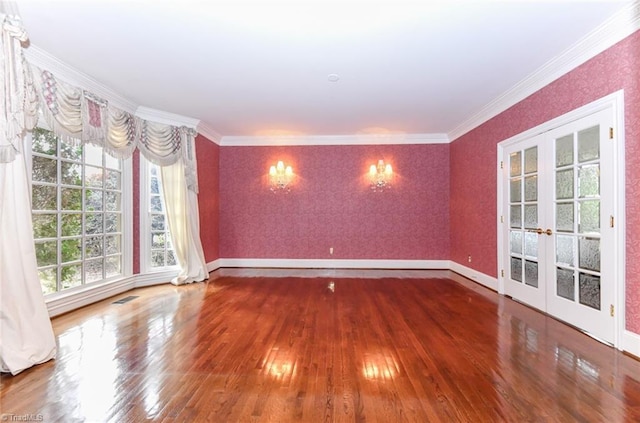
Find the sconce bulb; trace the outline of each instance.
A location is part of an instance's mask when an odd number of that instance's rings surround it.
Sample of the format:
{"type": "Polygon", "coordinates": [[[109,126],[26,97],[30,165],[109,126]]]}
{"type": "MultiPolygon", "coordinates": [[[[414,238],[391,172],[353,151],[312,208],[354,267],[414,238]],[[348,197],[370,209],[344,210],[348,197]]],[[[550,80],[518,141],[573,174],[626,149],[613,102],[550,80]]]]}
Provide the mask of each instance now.
{"type": "Polygon", "coordinates": [[[287,166],[285,171],[285,175],[288,176],[292,176],[293,172],[292,168],[291,166],[287,166]]]}
{"type": "Polygon", "coordinates": [[[269,171],[269,175],[271,176],[275,176],[276,174],[276,168],[275,166],[271,166],[269,171]]]}
{"type": "Polygon", "coordinates": [[[385,168],[385,174],[390,175],[391,175],[393,171],[392,170],[392,166],[389,164],[387,164],[385,168]]]}
{"type": "Polygon", "coordinates": [[[278,161],[277,164],[277,171],[280,172],[284,171],[284,163],[282,161],[278,161]]]}
{"type": "Polygon", "coordinates": [[[370,176],[375,176],[377,172],[377,168],[376,165],[372,165],[370,166],[370,170],[369,172],[370,176]]]}

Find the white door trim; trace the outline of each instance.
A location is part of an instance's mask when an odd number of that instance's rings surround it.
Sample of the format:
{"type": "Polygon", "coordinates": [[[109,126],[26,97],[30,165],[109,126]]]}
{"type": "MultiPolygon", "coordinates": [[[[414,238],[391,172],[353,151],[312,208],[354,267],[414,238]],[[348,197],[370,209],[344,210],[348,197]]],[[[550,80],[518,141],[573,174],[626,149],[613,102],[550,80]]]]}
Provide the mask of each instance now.
{"type": "Polygon", "coordinates": [[[615,315],[614,346],[621,350],[625,329],[625,286],[626,268],[625,225],[625,157],[624,116],[624,91],[620,90],[613,93],[500,142],[497,149],[497,212],[496,220],[497,224],[498,292],[504,295],[505,291],[505,280],[503,273],[506,265],[504,261],[504,227],[502,220],[506,219],[507,213],[504,209],[503,182],[501,163],[505,163],[505,148],[512,145],[572,122],[600,111],[610,109],[613,115],[614,129],[614,191],[614,214],[616,222],[614,229],[614,244],[616,261],[614,275],[615,284],[613,288],[615,315]]]}

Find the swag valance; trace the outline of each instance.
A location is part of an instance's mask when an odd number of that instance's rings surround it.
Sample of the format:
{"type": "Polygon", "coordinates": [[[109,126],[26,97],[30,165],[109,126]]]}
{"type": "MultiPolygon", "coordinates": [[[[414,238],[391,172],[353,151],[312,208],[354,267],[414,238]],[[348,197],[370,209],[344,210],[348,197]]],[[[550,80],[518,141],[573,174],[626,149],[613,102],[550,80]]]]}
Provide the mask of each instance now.
{"type": "Polygon", "coordinates": [[[129,158],[136,148],[151,162],[160,166],[169,166],[182,159],[184,163],[186,181],[190,190],[198,192],[194,150],[195,129],[184,126],[179,127],[146,120],[111,105],[107,101],[88,91],[65,82],[59,79],[49,71],[30,64],[25,60],[19,43],[22,38],[17,24],[14,29],[9,22],[3,22],[3,33],[9,38],[4,46],[16,48],[13,56],[20,59],[6,66],[3,70],[16,76],[16,86],[12,87],[5,87],[5,92],[11,92],[10,88],[17,94],[9,106],[15,105],[14,110],[7,109],[7,128],[2,128],[7,136],[8,143],[0,147],[0,162],[10,162],[20,150],[19,142],[22,138],[21,126],[15,122],[24,122],[25,129],[30,130],[37,124],[40,111],[50,129],[66,141],[88,143],[103,147],[108,153],[117,158],[129,158]]]}
{"type": "Polygon", "coordinates": [[[111,155],[118,158],[129,158],[136,146],[149,161],[160,166],[174,165],[181,157],[185,166],[185,174],[189,189],[198,192],[196,175],[195,158],[192,153],[196,130],[183,126],[179,127],[145,120],[111,105],[105,100],[88,91],[71,85],[55,77],[51,72],[31,66],[34,85],[40,101],[40,108],[46,121],[55,133],[69,140],[79,140],[85,143],[91,143],[102,147],[111,155]]]}

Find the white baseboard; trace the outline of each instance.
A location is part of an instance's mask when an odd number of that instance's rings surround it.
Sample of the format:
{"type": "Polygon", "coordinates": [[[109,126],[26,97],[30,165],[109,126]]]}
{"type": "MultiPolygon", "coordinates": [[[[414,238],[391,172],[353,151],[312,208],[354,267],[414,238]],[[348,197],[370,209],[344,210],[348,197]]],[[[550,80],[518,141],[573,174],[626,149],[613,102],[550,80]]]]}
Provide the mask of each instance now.
{"type": "Polygon", "coordinates": [[[150,286],[166,283],[170,283],[171,280],[177,276],[179,270],[173,270],[171,271],[166,271],[150,273],[135,275],[135,288],[150,286]]]}
{"type": "Polygon", "coordinates": [[[338,260],[316,259],[228,259],[222,258],[217,261],[218,267],[227,268],[295,268],[326,269],[449,269],[449,260],[338,260]]]}
{"type": "Polygon", "coordinates": [[[83,289],[64,292],[52,298],[45,300],[48,311],[50,317],[54,317],[62,314],[111,297],[120,293],[128,291],[135,288],[135,276],[123,278],[123,279],[98,286],[90,286],[83,289]]]}
{"type": "Polygon", "coordinates": [[[640,334],[638,334],[625,330],[623,336],[622,342],[621,349],[637,357],[640,357],[640,334]]]}
{"type": "Polygon", "coordinates": [[[221,267],[220,263],[220,259],[217,259],[213,261],[207,263],[207,271],[210,273],[220,268],[221,267]]]}
{"type": "Polygon", "coordinates": [[[480,272],[462,265],[456,262],[451,261],[449,269],[461,275],[493,290],[497,292],[498,290],[498,283],[497,278],[492,277],[480,272]]]}

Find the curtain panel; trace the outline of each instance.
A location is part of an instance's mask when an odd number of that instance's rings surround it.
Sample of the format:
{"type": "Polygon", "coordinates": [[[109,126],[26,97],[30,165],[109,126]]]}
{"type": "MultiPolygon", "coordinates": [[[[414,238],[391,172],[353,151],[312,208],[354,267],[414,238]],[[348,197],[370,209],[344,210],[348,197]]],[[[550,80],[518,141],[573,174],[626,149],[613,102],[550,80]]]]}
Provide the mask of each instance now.
{"type": "Polygon", "coordinates": [[[3,107],[0,113],[0,352],[0,371],[16,374],[34,365],[48,361],[56,356],[56,345],[53,331],[46,307],[38,274],[31,216],[31,191],[23,147],[23,137],[27,129],[32,129],[36,121],[37,97],[32,83],[31,72],[24,58],[21,44],[27,40],[27,35],[15,10],[15,4],[2,2],[0,6],[1,42],[0,88],[3,100],[3,107]]]}

